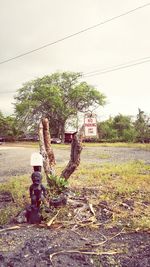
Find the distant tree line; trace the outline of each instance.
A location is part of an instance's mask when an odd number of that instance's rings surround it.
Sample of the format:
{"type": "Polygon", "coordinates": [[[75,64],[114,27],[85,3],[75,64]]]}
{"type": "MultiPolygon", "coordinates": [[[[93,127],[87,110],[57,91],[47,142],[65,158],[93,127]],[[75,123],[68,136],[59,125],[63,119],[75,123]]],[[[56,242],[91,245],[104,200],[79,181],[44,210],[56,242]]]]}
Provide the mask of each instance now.
{"type": "Polygon", "coordinates": [[[150,142],[150,118],[145,113],[145,112],[139,109],[135,120],[133,122],[132,116],[127,116],[120,114],[114,117],[110,117],[109,119],[102,122],[98,122],[98,140],[100,141],[113,142],[140,142],[144,143],[146,142],[150,142]]]}
{"type": "MultiPolygon", "coordinates": [[[[87,141],[104,142],[137,142],[146,143],[150,142],[150,117],[143,111],[139,109],[136,117],[133,122],[132,116],[128,116],[120,114],[114,117],[110,117],[110,118],[104,121],[97,123],[98,137],[93,139],[87,139],[87,141]]],[[[36,140],[37,126],[36,124],[29,128],[25,130],[15,116],[4,116],[0,111],[0,137],[8,141],[13,141],[18,140],[22,137],[33,140],[36,140]]]]}
{"type": "Polygon", "coordinates": [[[14,116],[4,116],[2,112],[0,110],[0,138],[4,139],[4,140],[6,139],[8,141],[14,141],[15,139],[18,135],[18,128],[16,122],[16,120],[14,116]]]}
{"type": "MultiPolygon", "coordinates": [[[[18,91],[14,100],[15,113],[11,116],[4,116],[0,111],[0,137],[5,139],[7,141],[19,140],[19,138],[26,138],[28,135],[28,139],[36,139],[37,132],[37,127],[41,118],[45,117],[48,118],[51,134],[56,137],[61,137],[63,142],[64,138],[65,128],[68,122],[72,122],[75,117],[76,119],[78,114],[87,112],[91,110],[96,110],[97,107],[104,106],[106,102],[106,97],[98,90],[84,81],[82,81],[82,74],[73,72],[58,72],[51,75],[44,76],[28,82],[23,85],[18,91]]],[[[115,141],[130,142],[148,142],[150,137],[150,119],[143,111],[139,109],[135,122],[132,117],[119,114],[113,118],[111,117],[107,120],[102,122],[98,122],[98,137],[95,141],[117,142],[115,141]]]]}

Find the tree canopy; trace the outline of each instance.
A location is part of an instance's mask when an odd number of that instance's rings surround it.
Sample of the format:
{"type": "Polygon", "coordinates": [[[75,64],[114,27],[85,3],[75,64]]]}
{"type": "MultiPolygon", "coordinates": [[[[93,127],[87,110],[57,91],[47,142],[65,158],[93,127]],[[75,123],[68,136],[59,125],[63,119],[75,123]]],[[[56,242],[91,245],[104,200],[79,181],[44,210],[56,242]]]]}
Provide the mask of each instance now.
{"type": "Polygon", "coordinates": [[[130,116],[126,116],[121,114],[119,114],[112,118],[110,117],[109,119],[103,122],[99,123],[98,124],[98,128],[99,138],[104,140],[111,141],[121,141],[128,142],[135,141],[136,139],[136,134],[137,134],[130,116]]]}
{"type": "Polygon", "coordinates": [[[138,109],[138,112],[135,123],[134,123],[137,134],[137,140],[141,142],[145,142],[145,140],[149,140],[150,143],[150,117],[149,117],[140,109],[138,109]]]}
{"type": "Polygon", "coordinates": [[[80,73],[68,72],[61,73],[55,73],[49,76],[48,75],[41,78],[38,78],[23,85],[23,87],[18,90],[18,94],[15,98],[15,112],[18,118],[29,125],[37,121],[43,117],[47,117],[50,123],[50,129],[58,135],[64,135],[65,125],[67,120],[72,116],[76,116],[78,112],[84,112],[91,107],[97,107],[105,104],[105,96],[97,90],[92,86],[83,81],[79,81],[82,76],[80,73]]]}
{"type": "Polygon", "coordinates": [[[0,137],[4,137],[4,139],[9,141],[10,139],[10,141],[15,140],[15,139],[19,133],[17,122],[14,116],[4,116],[2,112],[0,110],[0,137]]]}

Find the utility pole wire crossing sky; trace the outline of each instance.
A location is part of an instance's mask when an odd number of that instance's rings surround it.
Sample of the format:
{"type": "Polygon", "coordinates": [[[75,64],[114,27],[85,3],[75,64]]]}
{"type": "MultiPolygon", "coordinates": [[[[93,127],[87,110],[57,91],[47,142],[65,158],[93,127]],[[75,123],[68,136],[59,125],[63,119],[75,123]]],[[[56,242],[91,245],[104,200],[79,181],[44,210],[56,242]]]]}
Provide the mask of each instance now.
{"type": "Polygon", "coordinates": [[[149,58],[148,60],[147,58],[147,61],[145,57],[145,60],[140,60],[142,61],[134,63],[133,64],[129,64],[130,62],[122,64],[117,65],[112,68],[109,68],[95,71],[83,74],[84,77],[89,77],[97,75],[105,74],[111,72],[123,69],[131,67],[142,64],[150,62],[150,61],[150,57],[146,57],[149,58]]]}
{"type": "MultiPolygon", "coordinates": [[[[141,59],[134,60],[120,64],[113,67],[103,69],[89,72],[85,73],[83,73],[83,77],[90,77],[103,74],[115,71],[122,69],[128,68],[131,67],[142,64],[149,62],[150,62],[150,57],[145,57],[143,58],[139,58],[141,59]],[[138,61],[140,62],[137,62],[138,61]]],[[[16,90],[14,91],[1,91],[0,94],[13,93],[17,92],[16,91],[16,90]]]]}
{"type": "Polygon", "coordinates": [[[17,59],[25,56],[38,51],[48,47],[56,44],[61,42],[78,35],[93,29],[115,20],[127,15],[132,14],[134,12],[146,7],[150,6],[150,3],[149,3],[142,5],[130,10],[119,15],[113,17],[104,21],[94,25],[86,28],[82,30],[59,39],[55,41],[44,45],[37,48],[24,53],[18,55],[7,59],[0,62],[0,65],[4,64],[17,59]]]}
{"type": "Polygon", "coordinates": [[[95,0],[78,0],[74,1],[66,0],[45,1],[39,0],[22,1],[14,0],[12,1],[1,1],[0,18],[1,25],[6,26],[0,28],[1,39],[0,60],[1,73],[0,78],[0,109],[5,115],[14,113],[14,97],[17,93],[17,90],[30,81],[34,81],[36,78],[58,72],[80,72],[82,75],[81,81],[84,81],[93,86],[107,97],[108,101],[107,105],[99,111],[99,116],[105,118],[119,114],[136,115],[139,108],[149,114],[150,84],[149,66],[150,58],[150,36],[148,32],[150,25],[150,0],[139,0],[125,1],[115,0],[111,1],[107,0],[103,1],[95,0]],[[32,50],[36,50],[33,54],[32,50]]]}

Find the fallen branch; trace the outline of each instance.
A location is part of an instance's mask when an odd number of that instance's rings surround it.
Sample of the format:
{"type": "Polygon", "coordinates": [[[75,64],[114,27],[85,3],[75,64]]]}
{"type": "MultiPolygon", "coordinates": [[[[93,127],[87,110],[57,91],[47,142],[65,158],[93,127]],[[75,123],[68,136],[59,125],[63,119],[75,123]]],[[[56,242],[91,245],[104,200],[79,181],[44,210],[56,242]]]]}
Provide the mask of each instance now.
{"type": "Polygon", "coordinates": [[[98,255],[96,256],[103,255],[114,255],[118,253],[120,253],[120,250],[119,252],[115,251],[105,251],[107,252],[103,251],[104,252],[100,251],[83,251],[81,250],[85,250],[81,248],[82,249],[76,250],[64,250],[50,254],[50,261],[53,266],[54,266],[53,263],[52,258],[54,258],[54,256],[57,256],[61,254],[76,253],[78,253],[86,255],[98,255]]]}
{"type": "Polygon", "coordinates": [[[73,229],[70,230],[81,238],[80,239],[87,241],[88,241],[88,238],[82,237],[82,235],[75,230],[73,229]]]}
{"type": "Polygon", "coordinates": [[[58,215],[60,211],[59,209],[57,213],[46,225],[49,227],[50,227],[58,215]]]}
{"type": "Polygon", "coordinates": [[[89,202],[89,207],[91,212],[95,217],[96,219],[96,215],[92,204],[90,203],[89,202]]]}
{"type": "Polygon", "coordinates": [[[106,238],[104,235],[105,239],[105,240],[99,243],[91,244],[91,246],[98,246],[102,245],[107,242],[113,239],[118,236],[122,233],[123,233],[124,229],[124,227],[120,232],[113,236],[109,238],[106,238]]]}
{"type": "MultiPolygon", "coordinates": [[[[96,256],[105,255],[114,255],[121,252],[122,251],[102,251],[98,250],[90,251],[86,249],[88,248],[78,248],[80,249],[68,250],[64,250],[60,251],[50,254],[50,260],[52,265],[54,266],[53,263],[52,258],[61,254],[76,253],[78,253],[88,255],[98,255],[96,256]]],[[[107,238],[102,234],[101,234],[105,239],[104,241],[99,243],[93,244],[87,244],[85,245],[98,246],[103,245],[105,243],[113,239],[121,234],[124,230],[124,227],[120,232],[113,236],[109,238],[107,238]]]]}
{"type": "Polygon", "coordinates": [[[0,232],[3,232],[13,230],[17,230],[21,228],[20,226],[11,226],[13,227],[3,228],[5,229],[0,229],[0,232]]]}

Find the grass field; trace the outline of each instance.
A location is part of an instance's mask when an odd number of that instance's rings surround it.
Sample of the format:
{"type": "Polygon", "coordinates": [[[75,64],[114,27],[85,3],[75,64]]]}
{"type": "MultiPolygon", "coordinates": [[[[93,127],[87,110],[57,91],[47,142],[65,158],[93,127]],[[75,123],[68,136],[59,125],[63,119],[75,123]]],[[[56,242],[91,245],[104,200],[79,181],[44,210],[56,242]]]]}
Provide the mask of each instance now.
{"type": "MultiPolygon", "coordinates": [[[[134,148],[138,148],[150,151],[150,143],[127,143],[120,142],[116,143],[83,143],[83,147],[115,147],[125,147],[134,148]]],[[[16,142],[12,143],[6,143],[7,146],[17,146],[34,147],[39,147],[39,143],[37,142],[16,142]]],[[[70,144],[52,144],[52,147],[61,148],[59,149],[64,148],[62,149],[66,148],[66,150],[69,146],[70,148],[70,144]]]]}
{"type": "MultiPolygon", "coordinates": [[[[107,210],[111,213],[111,219],[104,225],[107,227],[117,226],[121,225],[131,230],[140,229],[146,229],[150,228],[150,181],[149,183],[150,175],[150,166],[141,161],[131,162],[120,164],[107,164],[101,165],[93,163],[87,165],[81,164],[69,180],[69,188],[74,191],[78,195],[80,195],[84,188],[89,201],[96,210],[100,202],[104,202],[107,210]]],[[[0,196],[7,194],[11,196],[12,200],[9,204],[9,201],[6,206],[2,206],[0,210],[0,225],[7,223],[11,217],[15,215],[29,203],[29,196],[28,189],[31,182],[29,178],[25,176],[20,176],[22,177],[13,178],[8,182],[4,184],[0,184],[0,196]]],[[[57,166],[56,171],[59,175],[62,169],[62,166],[57,166]]]]}

